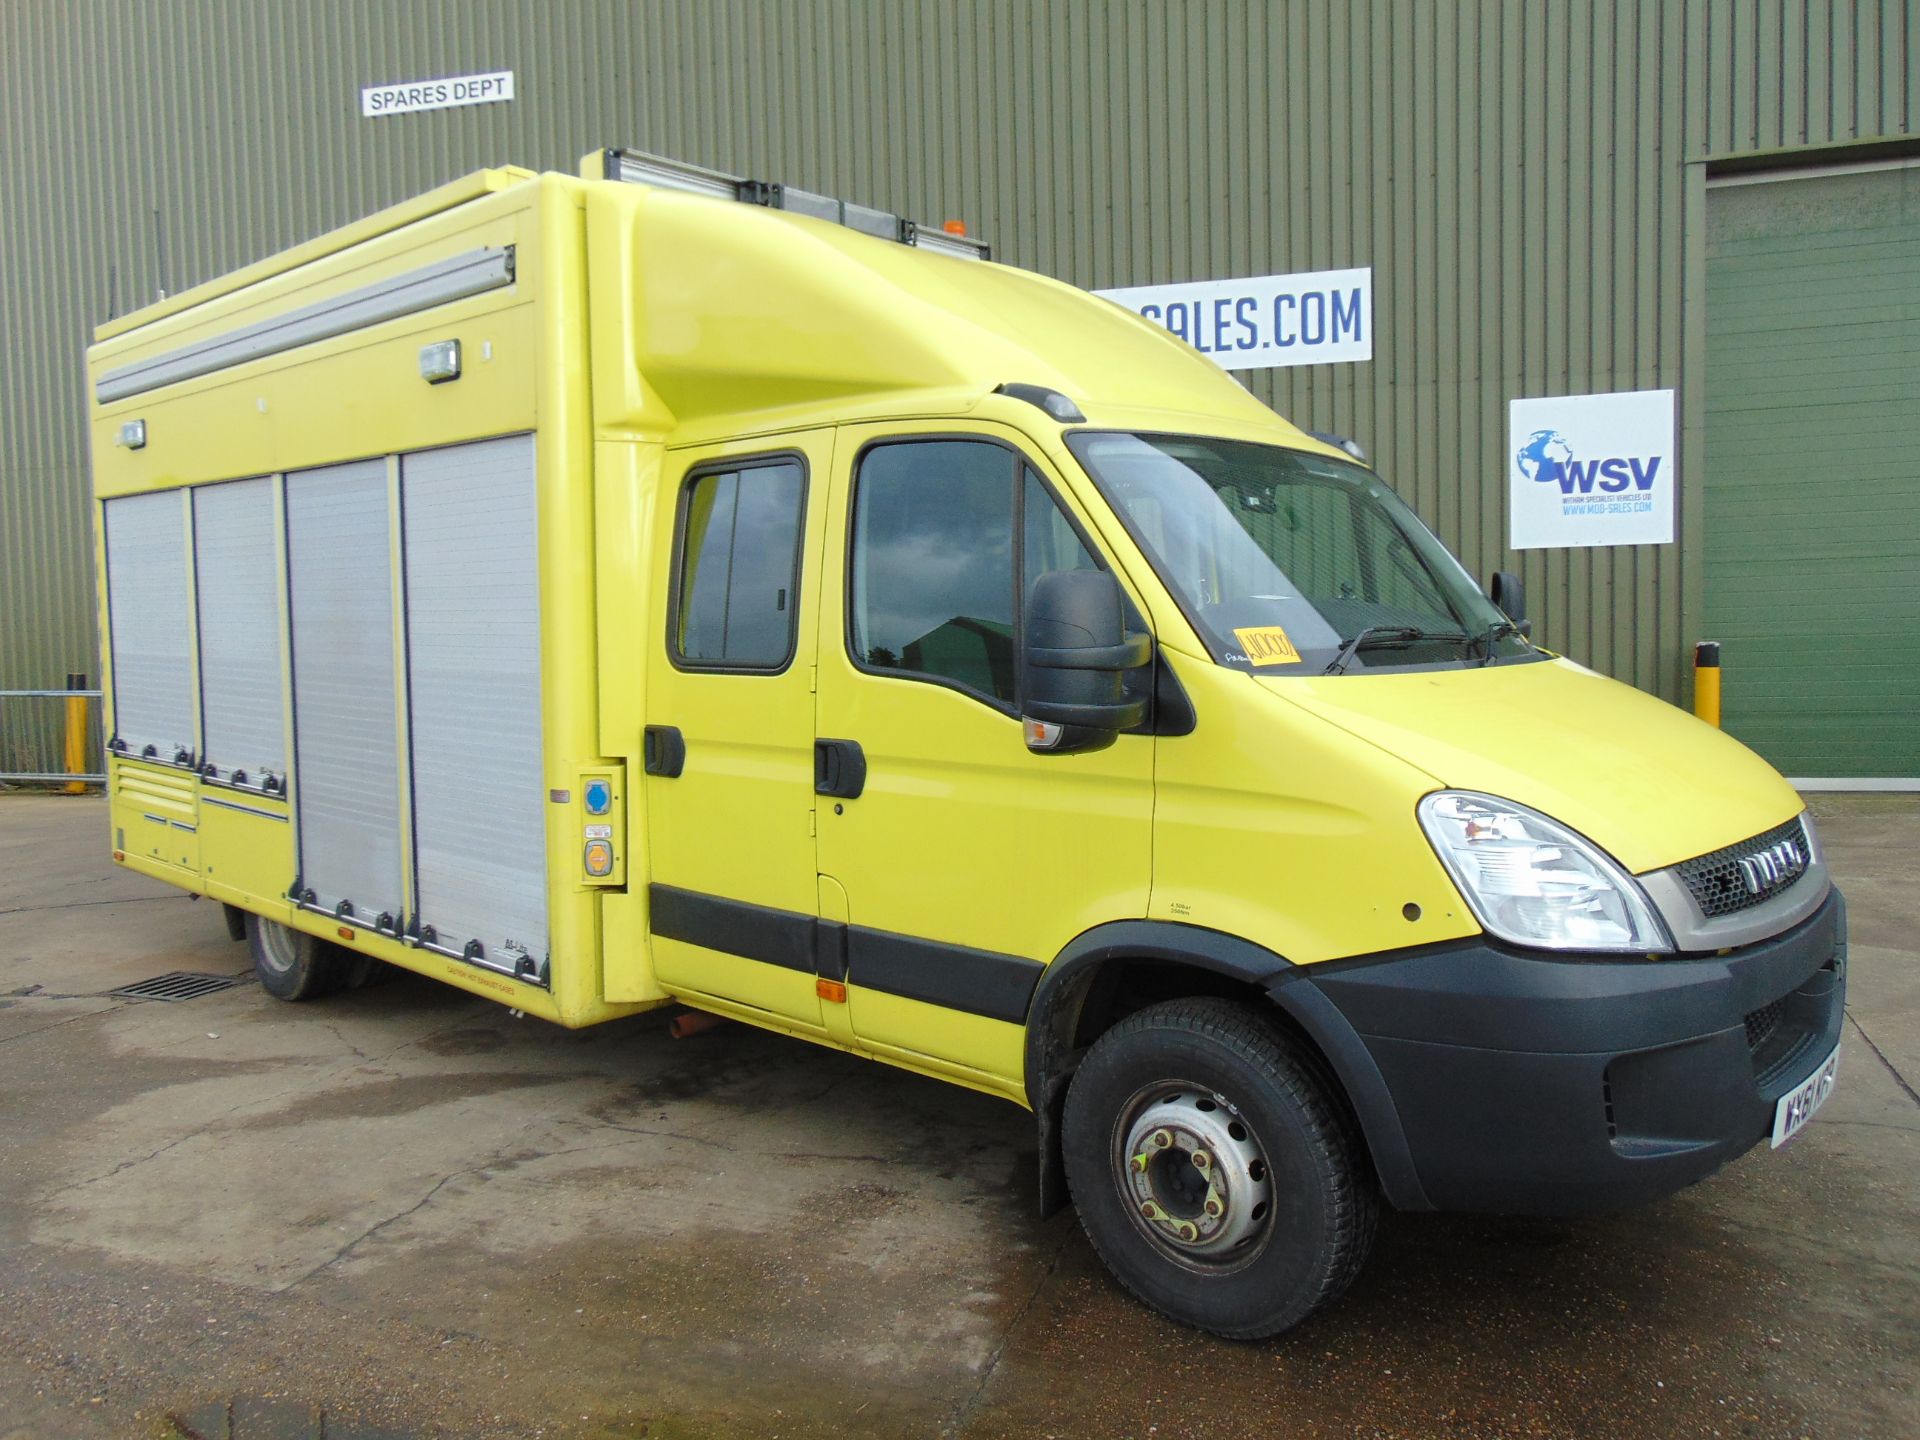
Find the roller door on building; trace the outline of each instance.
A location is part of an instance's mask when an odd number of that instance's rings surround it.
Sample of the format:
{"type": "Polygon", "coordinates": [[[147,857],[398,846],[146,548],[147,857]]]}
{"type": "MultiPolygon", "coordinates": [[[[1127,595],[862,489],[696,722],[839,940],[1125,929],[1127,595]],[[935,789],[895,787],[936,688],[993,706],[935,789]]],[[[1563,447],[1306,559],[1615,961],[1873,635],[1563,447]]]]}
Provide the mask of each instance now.
{"type": "Polygon", "coordinates": [[[1884,780],[1920,777],[1920,166],[1911,164],[1775,179],[1730,178],[1711,187],[1708,200],[1705,537],[1705,636],[1724,642],[1724,726],[1792,777],[1884,780]]]}

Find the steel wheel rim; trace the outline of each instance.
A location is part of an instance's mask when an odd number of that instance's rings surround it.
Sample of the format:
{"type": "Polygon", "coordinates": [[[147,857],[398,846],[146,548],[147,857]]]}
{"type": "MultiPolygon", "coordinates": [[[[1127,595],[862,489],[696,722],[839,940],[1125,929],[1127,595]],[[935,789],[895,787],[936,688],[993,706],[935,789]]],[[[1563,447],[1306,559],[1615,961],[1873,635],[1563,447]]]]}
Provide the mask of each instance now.
{"type": "Polygon", "coordinates": [[[1122,1109],[1113,1132],[1112,1171],[1121,1200],[1136,1228],[1160,1251],[1186,1267],[1218,1271],[1243,1267],[1262,1251],[1274,1228],[1272,1168],[1250,1122],[1230,1099],[1209,1087],[1186,1081],[1172,1080],[1141,1088],[1122,1109]]]}
{"type": "Polygon", "coordinates": [[[297,963],[296,943],[293,932],[287,927],[273,921],[259,920],[258,925],[261,959],[265,966],[277,974],[289,973],[297,963]]]}

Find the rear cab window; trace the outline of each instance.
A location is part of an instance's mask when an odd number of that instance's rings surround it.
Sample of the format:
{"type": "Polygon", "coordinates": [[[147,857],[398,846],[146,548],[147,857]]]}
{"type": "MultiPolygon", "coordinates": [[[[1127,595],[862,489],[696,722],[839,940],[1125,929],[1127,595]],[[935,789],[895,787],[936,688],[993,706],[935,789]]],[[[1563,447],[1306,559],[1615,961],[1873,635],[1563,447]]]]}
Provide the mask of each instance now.
{"type": "Polygon", "coordinates": [[[789,455],[698,472],[687,480],[682,492],[669,651],[680,668],[774,673],[785,668],[794,655],[806,481],[802,463],[789,455]]]}

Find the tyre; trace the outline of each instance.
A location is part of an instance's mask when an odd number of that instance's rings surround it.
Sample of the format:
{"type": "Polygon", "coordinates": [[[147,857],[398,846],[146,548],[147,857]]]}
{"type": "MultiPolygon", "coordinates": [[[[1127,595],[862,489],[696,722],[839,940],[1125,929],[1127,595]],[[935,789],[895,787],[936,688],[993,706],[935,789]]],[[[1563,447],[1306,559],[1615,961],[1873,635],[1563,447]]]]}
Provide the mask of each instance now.
{"type": "Polygon", "coordinates": [[[343,974],[339,989],[353,991],[382,984],[392,974],[392,967],[364,953],[342,950],[343,962],[343,974]]]}
{"type": "Polygon", "coordinates": [[[353,955],[325,940],[249,913],[246,918],[246,935],[257,978],[267,992],[282,1000],[295,1001],[319,998],[343,987],[351,979],[353,955]]]}
{"type": "Polygon", "coordinates": [[[1220,999],[1198,998],[1157,1004],[1125,1019],[1095,1042],[1073,1078],[1066,1103],[1062,1141],[1069,1186],[1089,1240],[1111,1271],[1136,1297],[1177,1321],[1229,1338],[1256,1339],[1294,1327],[1343,1293],[1361,1267],[1374,1237],[1378,1200],[1363,1146],[1317,1057],[1305,1056],[1253,1008],[1220,999]]]}

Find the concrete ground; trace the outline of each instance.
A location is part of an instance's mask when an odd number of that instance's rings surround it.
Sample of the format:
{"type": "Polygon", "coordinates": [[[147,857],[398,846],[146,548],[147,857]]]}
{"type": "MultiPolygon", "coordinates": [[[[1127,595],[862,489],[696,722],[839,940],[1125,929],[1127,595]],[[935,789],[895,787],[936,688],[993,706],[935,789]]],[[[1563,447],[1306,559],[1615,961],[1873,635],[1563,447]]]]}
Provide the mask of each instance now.
{"type": "Polygon", "coordinates": [[[1852,1012],[1838,1091],[1808,1131],[1780,1153],[1756,1152],[1695,1189],[1633,1215],[1561,1223],[1387,1216],[1372,1262],[1344,1303],[1290,1337],[1242,1346],[1183,1331],[1136,1306],[1106,1279],[1070,1215],[1034,1220],[1030,1119],[1005,1103],[734,1025],[675,1042],[659,1014],[571,1034],[412,977],[309,1006],[277,1003],[251,983],[187,1003],[128,1002],[101,992],[169,970],[245,973],[216,908],[112,867],[100,800],[0,796],[0,1437],[300,1436],[405,1436],[1909,1436],[1920,1428],[1920,927],[1908,913],[1920,818],[1915,797],[1816,800],[1830,857],[1853,906],[1852,1012]]]}

